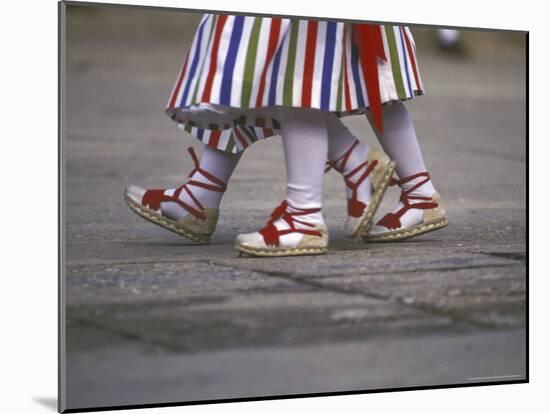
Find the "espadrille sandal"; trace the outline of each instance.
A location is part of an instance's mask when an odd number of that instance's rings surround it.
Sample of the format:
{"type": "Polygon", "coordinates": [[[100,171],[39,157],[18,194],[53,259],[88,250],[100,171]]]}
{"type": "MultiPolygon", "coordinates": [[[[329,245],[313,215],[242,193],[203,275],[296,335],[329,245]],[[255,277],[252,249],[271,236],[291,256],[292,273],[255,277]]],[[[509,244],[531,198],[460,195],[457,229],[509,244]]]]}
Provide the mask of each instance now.
{"type": "Polygon", "coordinates": [[[315,225],[296,218],[296,216],[302,216],[319,212],[321,209],[303,209],[293,208],[292,212],[287,211],[288,204],[285,200],[273,212],[266,226],[257,232],[245,234],[241,234],[237,236],[235,247],[239,253],[239,257],[279,257],[286,256],[319,255],[326,253],[328,244],[328,232],[325,225],[315,225]],[[298,242],[282,242],[280,237],[292,233],[303,234],[298,242]],[[274,225],[275,221],[281,219],[287,223],[289,228],[280,230],[274,225]],[[307,228],[296,228],[296,222],[306,227],[307,228]]]}
{"type": "Polygon", "coordinates": [[[189,175],[190,178],[196,171],[209,180],[214,184],[209,184],[190,179],[174,191],[173,195],[165,195],[166,189],[156,189],[146,190],[133,185],[127,187],[124,194],[124,198],[130,209],[143,218],[149,221],[199,244],[208,244],[216,226],[220,210],[216,208],[205,208],[194,195],[190,187],[195,186],[218,192],[226,192],[226,183],[199,167],[199,161],[192,147],[187,150],[193,159],[195,166],[189,175]],[[172,220],[161,213],[161,202],[175,202],[189,213],[179,220],[172,220]],[[186,191],[196,206],[192,206],[182,201],[179,197],[182,191],[186,191]]]}
{"type": "Polygon", "coordinates": [[[410,195],[409,194],[430,180],[428,172],[424,172],[398,180],[392,179],[391,185],[401,185],[420,177],[425,177],[415,185],[406,191],[402,191],[400,199],[403,207],[396,212],[387,214],[367,233],[363,235],[363,239],[367,242],[387,242],[404,240],[413,237],[440,229],[446,227],[448,223],[443,205],[439,193],[435,192],[431,197],[410,195]],[[401,218],[409,209],[417,209],[424,210],[421,222],[410,226],[404,227],[401,222],[401,218]]]}
{"type": "MultiPolygon", "coordinates": [[[[392,175],[395,169],[395,162],[390,160],[388,156],[381,150],[376,148],[371,148],[368,152],[367,160],[360,164],[351,171],[343,176],[346,185],[352,192],[351,198],[347,199],[347,218],[345,226],[345,233],[348,237],[355,238],[359,238],[361,234],[367,232],[371,226],[371,221],[380,203],[391,180],[392,175]],[[357,198],[357,191],[359,187],[369,175],[372,188],[372,196],[367,205],[357,198]],[[350,181],[366,166],[367,167],[363,173],[354,182],[350,181]]],[[[340,172],[344,171],[349,158],[359,141],[357,140],[340,158],[335,161],[327,161],[326,173],[332,168],[340,172]]]]}

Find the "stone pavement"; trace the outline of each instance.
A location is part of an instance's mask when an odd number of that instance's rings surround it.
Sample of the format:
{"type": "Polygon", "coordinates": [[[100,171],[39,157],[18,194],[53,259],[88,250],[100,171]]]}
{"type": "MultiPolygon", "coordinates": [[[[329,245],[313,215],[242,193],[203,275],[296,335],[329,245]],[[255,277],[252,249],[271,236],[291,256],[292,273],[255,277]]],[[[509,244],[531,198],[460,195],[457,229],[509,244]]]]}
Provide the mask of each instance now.
{"type": "MultiPolygon", "coordinates": [[[[431,174],[447,205],[450,227],[408,242],[372,245],[347,241],[342,235],[346,198],[341,178],[332,171],[325,179],[325,214],[332,239],[327,256],[278,259],[238,259],[232,245],[236,233],[257,230],[284,195],[284,166],[281,142],[276,137],[248,149],[234,175],[224,200],[217,231],[210,246],[196,246],[137,217],[126,206],[121,195],[126,184],[133,183],[148,187],[177,185],[193,166],[185,151],[188,145],[200,146],[175,126],[162,111],[196,20],[177,26],[177,17],[166,18],[157,12],[137,27],[117,27],[121,14],[73,15],[69,26],[65,155],[65,189],[67,404],[68,408],[352,390],[521,379],[525,377],[526,277],[526,196],[525,73],[521,50],[502,46],[492,38],[487,56],[472,52],[464,58],[441,55],[427,47],[418,52],[427,95],[409,103],[431,174]]],[[[364,141],[377,145],[365,119],[359,116],[345,121],[364,141]]],[[[393,188],[385,198],[379,215],[396,201],[398,194],[393,188]]],[[[418,30],[420,38],[429,44],[427,31],[418,30]]],[[[126,11],[123,17],[130,18],[138,11],[126,11]]]]}

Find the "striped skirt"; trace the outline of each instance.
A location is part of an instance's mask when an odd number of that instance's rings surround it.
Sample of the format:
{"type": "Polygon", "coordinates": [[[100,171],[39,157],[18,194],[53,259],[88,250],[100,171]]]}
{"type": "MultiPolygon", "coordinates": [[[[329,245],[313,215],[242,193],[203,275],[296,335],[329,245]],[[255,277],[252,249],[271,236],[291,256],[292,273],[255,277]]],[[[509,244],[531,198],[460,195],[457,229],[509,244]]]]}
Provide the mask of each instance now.
{"type": "Polygon", "coordinates": [[[340,22],[205,14],[201,20],[190,48],[187,53],[166,107],[166,113],[180,126],[207,145],[237,154],[255,141],[278,134],[277,106],[312,108],[334,113],[338,116],[365,113],[366,109],[377,104],[409,99],[424,94],[416,57],[413,37],[408,27],[387,25],[362,25],[340,22]],[[360,39],[355,26],[374,26],[379,45],[368,45],[376,38],[360,39]],[[371,67],[361,54],[370,47],[376,54],[371,67]]]}

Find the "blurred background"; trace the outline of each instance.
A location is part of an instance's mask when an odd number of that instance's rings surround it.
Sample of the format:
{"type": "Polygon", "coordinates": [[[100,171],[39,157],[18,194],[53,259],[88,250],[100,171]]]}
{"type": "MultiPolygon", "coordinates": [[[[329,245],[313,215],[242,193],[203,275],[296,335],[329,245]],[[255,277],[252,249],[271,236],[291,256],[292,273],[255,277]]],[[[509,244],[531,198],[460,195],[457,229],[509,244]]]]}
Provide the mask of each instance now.
{"type": "MultiPolygon", "coordinates": [[[[66,7],[65,126],[63,141],[65,182],[65,262],[67,408],[354,390],[524,379],[525,371],[526,183],[526,122],[525,33],[516,32],[412,27],[426,95],[408,103],[431,175],[447,206],[450,224],[447,229],[404,243],[365,245],[344,240],[345,192],[341,177],[331,172],[325,179],[325,214],[331,233],[331,249],[327,257],[254,260],[237,259],[232,246],[236,233],[256,230],[283,197],[285,177],[282,146],[276,137],[248,148],[229,185],[212,245],[199,248],[136,217],[125,205],[122,195],[125,184],[132,183],[148,188],[178,186],[193,166],[185,150],[190,144],[200,151],[201,145],[175,125],[164,113],[165,104],[201,16],[190,12],[72,4],[66,7]]],[[[357,136],[375,146],[379,146],[364,117],[358,116],[344,120],[357,136]]],[[[380,215],[394,204],[399,193],[390,190],[379,211],[380,215]]]]}

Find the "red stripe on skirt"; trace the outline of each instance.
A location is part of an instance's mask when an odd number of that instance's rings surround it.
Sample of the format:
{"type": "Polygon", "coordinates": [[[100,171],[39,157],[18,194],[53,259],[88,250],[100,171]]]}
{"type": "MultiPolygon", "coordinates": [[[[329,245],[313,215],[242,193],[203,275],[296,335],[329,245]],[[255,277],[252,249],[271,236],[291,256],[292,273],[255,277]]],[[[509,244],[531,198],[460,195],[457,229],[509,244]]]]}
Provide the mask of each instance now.
{"type": "Polygon", "coordinates": [[[420,84],[416,61],[414,57],[414,55],[412,51],[412,47],[408,36],[404,28],[405,27],[401,27],[402,32],[406,41],[406,44],[409,57],[412,66],[417,88],[420,89],[420,84]]]}
{"type": "Polygon", "coordinates": [[[221,131],[217,130],[213,130],[211,133],[211,134],[208,145],[216,148],[218,147],[219,141],[221,135],[221,131]]]}
{"type": "Polygon", "coordinates": [[[267,70],[275,54],[281,27],[281,18],[272,18],[268,42],[268,46],[265,64],[262,71],[256,102],[257,107],[261,106],[264,96],[266,78],[267,70]]]}
{"type": "Polygon", "coordinates": [[[189,56],[189,50],[186,55],[185,61],[183,66],[179,74],[176,85],[172,94],[169,105],[167,106],[170,108],[175,108],[176,99],[180,89],[183,80],[183,76],[186,70],[189,56]]]}
{"type": "Polygon", "coordinates": [[[345,100],[345,107],[348,112],[351,108],[351,101],[350,88],[348,76],[347,55],[346,49],[345,44],[346,46],[347,34],[347,27],[344,32],[344,78],[345,100]]]}
{"type": "Polygon", "coordinates": [[[227,19],[228,15],[220,15],[216,24],[215,34],[212,49],[211,59],[210,64],[209,71],[206,82],[201,101],[204,102],[209,102],[211,94],[212,86],[217,64],[217,58],[220,40],[223,28],[227,19]]]}
{"type": "Polygon", "coordinates": [[[302,106],[307,107],[311,107],[312,85],[314,68],[315,52],[318,22],[316,21],[308,21],[306,48],[305,54],[304,71],[302,89],[302,106]]]}

